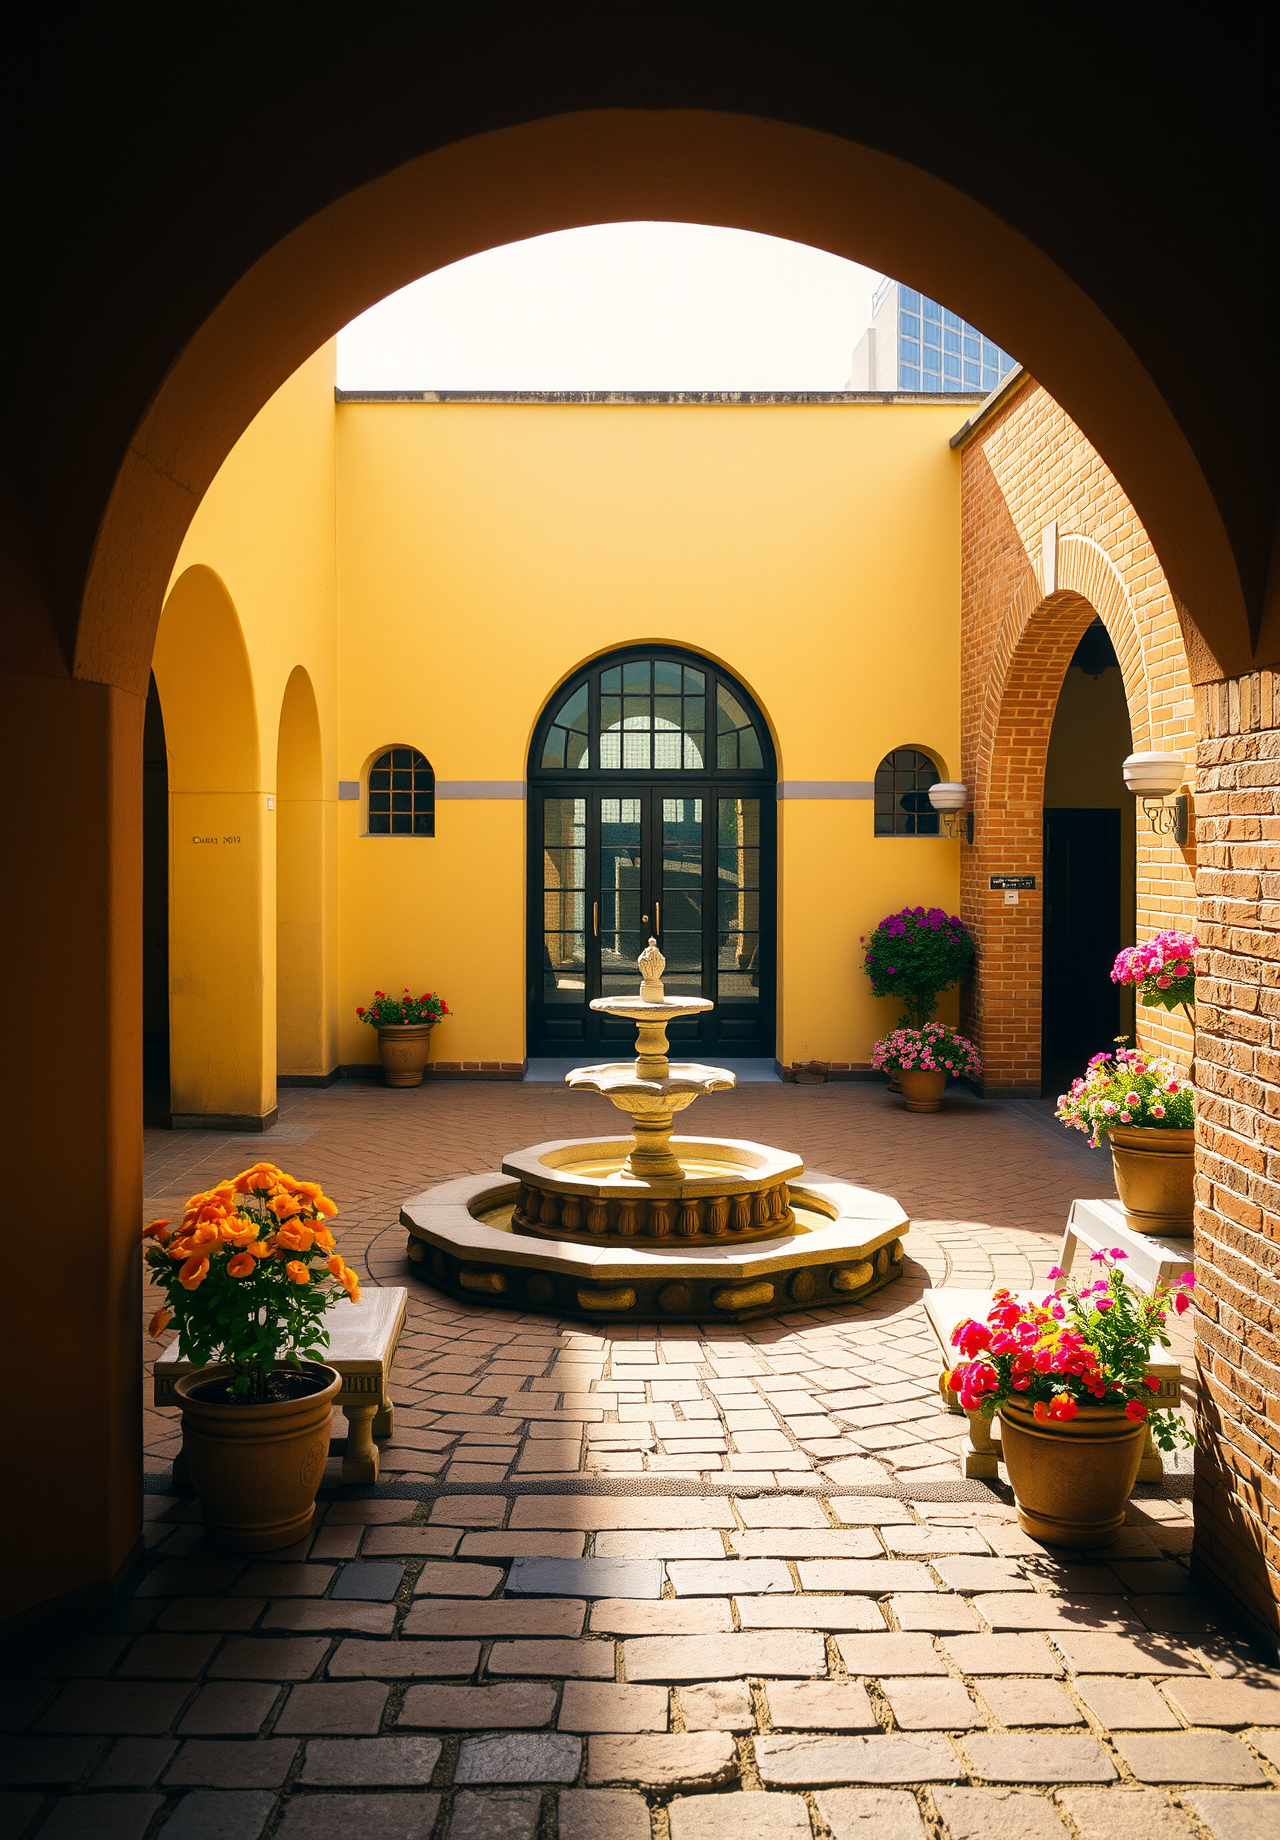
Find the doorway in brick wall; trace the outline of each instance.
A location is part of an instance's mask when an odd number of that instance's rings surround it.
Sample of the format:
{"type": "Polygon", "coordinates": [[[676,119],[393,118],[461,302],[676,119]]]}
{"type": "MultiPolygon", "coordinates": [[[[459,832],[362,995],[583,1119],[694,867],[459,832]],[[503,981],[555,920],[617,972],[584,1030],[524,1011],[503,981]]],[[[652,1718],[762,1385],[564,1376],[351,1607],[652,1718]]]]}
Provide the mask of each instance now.
{"type": "Polygon", "coordinates": [[[1104,624],[1096,619],[1080,640],[1064,678],[1055,714],[1046,763],[1044,803],[1041,1090],[1047,1097],[1062,1093],[1095,1052],[1111,1048],[1117,1035],[1133,1035],[1133,993],[1113,985],[1109,974],[1120,947],[1133,941],[1136,874],[1135,801],[1123,783],[1123,760],[1132,747],[1130,720],[1120,665],[1104,624]]]}

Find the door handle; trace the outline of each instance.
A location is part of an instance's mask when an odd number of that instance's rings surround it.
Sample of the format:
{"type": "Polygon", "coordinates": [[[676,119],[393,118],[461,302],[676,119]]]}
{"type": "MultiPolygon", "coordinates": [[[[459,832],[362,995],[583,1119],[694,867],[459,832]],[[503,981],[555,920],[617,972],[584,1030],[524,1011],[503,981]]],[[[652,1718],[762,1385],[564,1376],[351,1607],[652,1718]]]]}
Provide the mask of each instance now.
{"type": "Polygon", "coordinates": [[[655,903],[655,932],[660,933],[661,929],[661,919],[660,900],[655,903]]]}
{"type": "Polygon", "coordinates": [[[599,901],[593,902],[593,936],[598,938],[599,934],[599,901]]]}

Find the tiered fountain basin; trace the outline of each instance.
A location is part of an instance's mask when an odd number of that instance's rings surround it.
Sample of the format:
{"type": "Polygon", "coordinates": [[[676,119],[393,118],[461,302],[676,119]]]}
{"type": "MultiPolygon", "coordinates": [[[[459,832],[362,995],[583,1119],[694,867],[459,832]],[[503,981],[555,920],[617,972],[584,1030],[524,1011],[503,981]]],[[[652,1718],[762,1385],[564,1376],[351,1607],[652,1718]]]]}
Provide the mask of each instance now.
{"type": "MultiPolygon", "coordinates": [[[[497,1171],[441,1184],[404,1204],[400,1220],[407,1229],[409,1265],[435,1286],[460,1300],[597,1320],[739,1322],[782,1310],[860,1301],[901,1274],[908,1220],[895,1199],[847,1183],[800,1177],[787,1183],[792,1226],[761,1234],[606,1236],[582,1232],[555,1237],[518,1230],[513,1219],[522,1182],[497,1171]]],[[[603,1138],[575,1144],[607,1160],[629,1146],[603,1138]]],[[[680,1150],[720,1152],[729,1146],[718,1140],[676,1139],[680,1150]]],[[[565,1147],[550,1144],[520,1154],[528,1159],[565,1147]]]]}
{"type": "Polygon", "coordinates": [[[909,1221],[894,1199],[847,1183],[805,1178],[801,1160],[772,1147],[744,1140],[672,1137],[673,1118],[702,1094],[732,1088],[736,1077],[727,1069],[669,1062],[665,1024],[712,1008],[707,1000],[664,996],[662,955],[653,939],[639,959],[640,995],[594,1000],[592,1008],[637,1024],[636,1060],[578,1068],[566,1078],[572,1088],[602,1095],[632,1120],[632,1138],[564,1139],[508,1154],[499,1173],[461,1178],[426,1191],[402,1207],[410,1266],[456,1298],[591,1319],[739,1321],[781,1310],[860,1300],[900,1273],[909,1221]]]}
{"type": "Polygon", "coordinates": [[[788,1185],[803,1173],[802,1161],[786,1153],[748,1141],[682,1137],[668,1140],[681,1172],[673,1177],[636,1178],[626,1170],[633,1142],[622,1138],[554,1141],[509,1155],[502,1162],[503,1173],[520,1181],[511,1223],[515,1232],[553,1239],[569,1238],[596,1241],[602,1237],[647,1241],[739,1242],[779,1236],[795,1225],[788,1185]]]}

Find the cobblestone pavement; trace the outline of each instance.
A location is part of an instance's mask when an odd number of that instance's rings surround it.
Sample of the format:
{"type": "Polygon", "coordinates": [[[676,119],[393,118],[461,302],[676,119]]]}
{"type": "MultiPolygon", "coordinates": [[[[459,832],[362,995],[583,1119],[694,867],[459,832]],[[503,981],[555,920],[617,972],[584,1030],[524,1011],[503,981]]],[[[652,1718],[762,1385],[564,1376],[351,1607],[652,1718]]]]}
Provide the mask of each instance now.
{"type": "Polygon", "coordinates": [[[452,1085],[399,1094],[357,1085],[284,1095],[281,1127],[260,1140],[154,1133],[148,1201],[159,1212],[262,1152],[323,1183],[341,1204],[342,1247],[377,1281],[408,1284],[412,1310],[393,1378],[397,1422],[376,1490],[341,1489],[336,1442],[312,1537],[262,1560],[206,1549],[195,1503],[171,1491],[172,1414],[148,1411],[147,1572],[111,1622],[18,1649],[8,1682],[3,1834],[43,1840],[247,1840],[358,1835],[367,1840],[924,1840],[1206,1840],[1280,1836],[1280,1680],[1191,1586],[1188,1473],[1137,1489],[1121,1541],[1099,1555],[1048,1549],[1019,1531],[1006,1486],[961,1479],[956,1418],[938,1409],[938,1357],[918,1300],[925,1283],[1030,1285],[1052,1264],[1069,1199],[1109,1191],[1107,1164],[1058,1130],[1040,1104],[953,1099],[939,1118],[910,1118],[878,1086],[753,1087],[717,1099],[716,1127],[797,1150],[811,1167],[895,1193],[912,1215],[906,1276],[860,1308],[791,1314],[735,1329],[593,1327],[453,1303],[406,1274],[400,1200],[444,1176],[496,1167],[504,1147],[610,1128],[581,1098],[547,1087],[452,1085]]]}

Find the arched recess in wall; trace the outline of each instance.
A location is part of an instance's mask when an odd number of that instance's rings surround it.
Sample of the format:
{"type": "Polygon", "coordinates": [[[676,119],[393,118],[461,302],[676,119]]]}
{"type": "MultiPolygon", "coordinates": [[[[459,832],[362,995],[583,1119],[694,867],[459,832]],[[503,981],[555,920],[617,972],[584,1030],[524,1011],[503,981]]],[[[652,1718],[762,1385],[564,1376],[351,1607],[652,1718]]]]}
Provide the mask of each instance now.
{"type": "Polygon", "coordinates": [[[335,1062],[328,1036],[325,994],[325,816],[321,728],[314,690],[308,672],[300,665],[290,674],[281,706],[277,746],[276,789],[276,1000],[278,1077],[310,1084],[329,1075],[335,1062]]]}
{"type": "Polygon", "coordinates": [[[981,1041],[988,1083],[994,1087],[1039,1091],[1041,1085],[1045,773],[1052,728],[1065,675],[1081,637],[1097,617],[1105,625],[1122,672],[1134,748],[1144,747],[1149,728],[1149,689],[1135,613],[1117,573],[1097,545],[1084,539],[1060,539],[1055,589],[1044,596],[1039,572],[1030,568],[1008,609],[995,648],[973,762],[975,841],[962,863],[962,911],[979,944],[979,963],[967,997],[965,1019],[981,1041]],[[1006,904],[1005,889],[990,887],[992,877],[1034,877],[1034,887],[1017,890],[1017,904],[1006,904]]]}
{"type": "Polygon", "coordinates": [[[251,669],[236,607],[218,574],[199,564],[183,572],[166,599],[157,636],[153,665],[169,750],[172,848],[170,874],[170,1076],[173,1126],[261,1129],[275,1114],[275,862],[268,848],[256,702],[251,669]]]}

